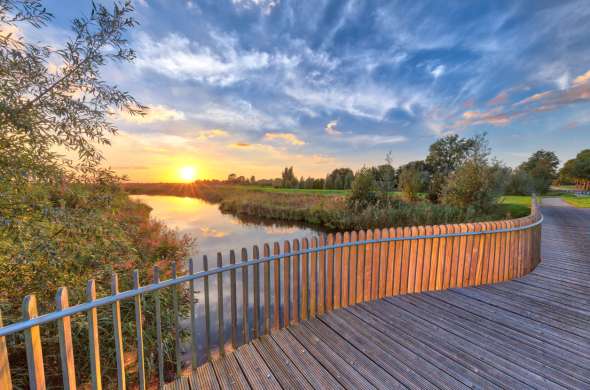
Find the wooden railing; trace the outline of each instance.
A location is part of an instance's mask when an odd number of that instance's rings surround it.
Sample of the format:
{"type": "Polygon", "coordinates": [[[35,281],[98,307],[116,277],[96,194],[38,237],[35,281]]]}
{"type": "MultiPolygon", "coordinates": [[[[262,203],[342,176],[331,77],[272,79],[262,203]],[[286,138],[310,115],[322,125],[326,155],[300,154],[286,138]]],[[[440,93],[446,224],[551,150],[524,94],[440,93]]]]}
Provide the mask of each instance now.
{"type": "Polygon", "coordinates": [[[137,271],[134,275],[134,289],[119,293],[117,277],[113,276],[112,295],[96,298],[94,281],[90,281],[87,288],[88,302],[68,307],[67,288],[61,288],[57,296],[57,311],[38,317],[35,296],[26,297],[23,304],[23,321],[0,328],[0,389],[12,389],[12,381],[5,337],[22,331],[25,335],[29,385],[36,390],[45,388],[42,346],[39,327],[57,321],[63,382],[64,388],[75,389],[76,385],[70,318],[77,313],[87,313],[90,369],[89,381],[94,389],[101,389],[100,344],[114,341],[118,388],[125,389],[124,351],[135,351],[137,359],[136,375],[139,388],[146,388],[144,357],[143,331],[146,326],[156,327],[158,371],[147,377],[156,377],[161,386],[164,382],[162,333],[173,332],[175,336],[176,375],[181,375],[182,324],[178,307],[179,286],[186,286],[191,296],[200,298],[190,308],[190,364],[193,369],[216,353],[223,354],[261,335],[342,307],[396,295],[500,282],[524,275],[532,270],[540,260],[540,233],[542,217],[533,199],[532,212],[525,218],[503,221],[369,230],[331,234],[279,244],[263,245],[262,252],[255,245],[250,256],[245,248],[241,250],[239,262],[234,251],[230,253],[225,265],[223,255],[217,254],[216,268],[210,270],[207,256],[203,256],[203,270],[195,273],[195,263],[190,261],[188,274],[177,276],[174,269],[171,279],[160,281],[159,269],[154,269],[154,283],[140,287],[137,271]],[[121,334],[120,301],[133,300],[135,309],[136,341],[130,346],[124,346],[121,334]],[[95,310],[103,305],[112,307],[113,322],[112,337],[99,340],[95,310]],[[160,291],[172,288],[175,318],[171,329],[162,329],[160,291]],[[142,305],[147,294],[154,294],[156,321],[152,324],[142,324],[142,305]]]}

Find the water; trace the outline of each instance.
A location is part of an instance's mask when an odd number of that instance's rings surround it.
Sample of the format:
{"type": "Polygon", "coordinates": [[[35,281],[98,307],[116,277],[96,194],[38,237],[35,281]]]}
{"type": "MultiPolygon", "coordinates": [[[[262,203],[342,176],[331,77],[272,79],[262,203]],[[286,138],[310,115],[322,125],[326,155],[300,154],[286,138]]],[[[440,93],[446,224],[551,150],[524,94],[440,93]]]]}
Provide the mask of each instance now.
{"type": "MultiPolygon", "coordinates": [[[[208,203],[197,198],[170,196],[132,195],[132,199],[138,200],[152,207],[151,216],[182,234],[187,234],[196,239],[196,244],[191,250],[191,255],[195,261],[196,271],[203,270],[202,256],[207,254],[210,269],[216,267],[217,251],[223,254],[223,265],[228,264],[230,249],[236,250],[236,260],[240,260],[241,248],[247,248],[250,257],[253,245],[259,245],[261,257],[264,242],[272,246],[276,240],[283,248],[283,241],[299,238],[316,236],[319,232],[311,228],[289,223],[256,219],[245,221],[231,215],[221,213],[217,205],[208,203]]],[[[197,338],[197,347],[199,364],[206,360],[205,325],[205,289],[203,278],[195,281],[196,288],[195,299],[195,323],[197,338]]],[[[210,322],[210,341],[212,352],[216,353],[219,338],[217,330],[218,286],[216,277],[210,277],[209,282],[209,297],[211,317],[210,322]]],[[[224,336],[227,346],[231,340],[230,305],[230,272],[224,272],[222,286],[224,305],[224,336]]],[[[238,344],[241,340],[243,319],[242,312],[243,297],[242,292],[242,268],[236,271],[238,344]]],[[[249,337],[253,336],[253,278],[254,270],[251,265],[248,269],[249,291],[248,295],[249,337]]],[[[185,340],[182,348],[183,359],[186,365],[190,360],[190,341],[185,340]]],[[[181,321],[183,328],[190,328],[190,318],[181,321]]],[[[282,314],[282,303],[273,301],[270,306],[279,305],[282,314]]],[[[280,268],[281,282],[283,273],[283,264],[280,268]]],[[[275,264],[271,264],[271,275],[274,271],[275,264]]],[[[263,281],[261,265],[259,277],[263,281]]],[[[262,325],[262,316],[258,319],[262,325]]]]}
{"type": "Polygon", "coordinates": [[[284,240],[291,240],[295,238],[311,237],[318,233],[313,229],[296,224],[256,219],[245,221],[231,215],[221,213],[217,204],[211,204],[197,198],[170,196],[138,195],[131,195],[132,199],[138,200],[152,207],[151,216],[156,219],[165,223],[168,227],[176,229],[182,234],[188,234],[196,240],[196,244],[191,250],[191,256],[200,261],[195,261],[200,268],[202,255],[207,255],[213,265],[218,251],[226,257],[230,249],[234,249],[239,259],[240,248],[247,248],[250,255],[253,245],[259,245],[261,252],[263,243],[268,243],[272,246],[273,242],[278,241],[282,244],[284,240]]]}

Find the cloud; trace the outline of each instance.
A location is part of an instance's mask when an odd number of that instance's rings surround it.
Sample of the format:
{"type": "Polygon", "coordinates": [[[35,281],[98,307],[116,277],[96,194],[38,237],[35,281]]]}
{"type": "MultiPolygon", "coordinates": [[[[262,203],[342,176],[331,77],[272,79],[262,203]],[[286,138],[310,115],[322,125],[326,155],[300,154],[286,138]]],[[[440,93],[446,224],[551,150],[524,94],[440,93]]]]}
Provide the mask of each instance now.
{"type": "Polygon", "coordinates": [[[489,106],[490,105],[499,105],[505,103],[508,99],[509,95],[508,91],[504,90],[499,93],[493,98],[488,101],[489,106]]]}
{"type": "Polygon", "coordinates": [[[205,237],[222,238],[228,235],[228,233],[221,231],[206,226],[204,227],[200,227],[199,229],[201,233],[201,235],[205,237]]]}
{"type": "Polygon", "coordinates": [[[286,142],[297,146],[304,145],[305,143],[304,141],[298,138],[295,134],[291,133],[272,133],[268,132],[264,134],[264,139],[269,141],[278,140],[286,142]]]}
{"type": "Polygon", "coordinates": [[[342,138],[344,140],[348,143],[355,145],[358,144],[371,145],[375,145],[396,144],[405,142],[408,140],[405,136],[397,135],[388,136],[382,135],[362,134],[357,135],[353,135],[342,138]]]}
{"type": "Polygon", "coordinates": [[[186,116],[184,112],[162,105],[151,105],[145,115],[132,115],[127,112],[121,112],[119,115],[120,118],[127,122],[141,124],[147,124],[156,122],[160,122],[177,121],[186,119],[186,116]]]}
{"type": "Polygon", "coordinates": [[[338,136],[342,134],[342,132],[337,129],[338,124],[338,120],[335,120],[328,122],[325,127],[325,132],[329,135],[334,136],[338,136]]]}
{"type": "Polygon", "coordinates": [[[294,59],[279,53],[275,54],[254,50],[244,50],[239,47],[237,39],[231,35],[211,32],[208,45],[203,45],[184,36],[174,33],[169,34],[161,40],[155,40],[145,34],[139,35],[137,66],[141,69],[147,69],[171,78],[182,80],[193,80],[213,85],[228,86],[248,78],[252,73],[266,69],[272,66],[292,66],[294,59]]]}
{"type": "Polygon", "coordinates": [[[436,79],[443,75],[444,74],[446,69],[444,65],[439,65],[434,68],[435,69],[430,70],[431,75],[436,79]]]}
{"type": "Polygon", "coordinates": [[[573,84],[576,85],[584,84],[590,81],[590,70],[588,70],[588,71],[581,75],[580,75],[573,80],[573,84]]]}
{"type": "Polygon", "coordinates": [[[206,130],[200,131],[197,135],[197,139],[200,140],[208,140],[214,138],[218,138],[227,137],[230,135],[227,131],[220,129],[209,129],[211,130],[206,130]]]}
{"type": "Polygon", "coordinates": [[[267,15],[271,13],[274,7],[280,4],[280,0],[232,0],[232,3],[238,7],[247,9],[251,9],[255,7],[260,7],[263,12],[263,14],[267,15]]]}

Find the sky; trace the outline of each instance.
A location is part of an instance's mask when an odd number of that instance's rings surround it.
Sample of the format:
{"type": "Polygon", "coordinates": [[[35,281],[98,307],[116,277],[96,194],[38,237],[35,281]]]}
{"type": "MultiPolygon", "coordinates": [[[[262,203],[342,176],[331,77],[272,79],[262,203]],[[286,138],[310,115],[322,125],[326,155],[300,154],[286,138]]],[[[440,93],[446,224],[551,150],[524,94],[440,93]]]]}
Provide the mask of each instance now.
{"type": "MultiPolygon", "coordinates": [[[[588,1],[486,1],[224,0],[144,0],[135,2],[139,25],[128,37],[138,56],[132,64],[108,64],[102,72],[104,79],[126,90],[151,109],[145,117],[113,116],[121,132],[104,152],[108,166],[136,181],[178,181],[181,167],[194,167],[199,178],[225,178],[229,173],[260,178],[279,176],[283,166],[294,166],[295,175],[322,177],[333,168],[382,164],[389,150],[395,166],[425,157],[429,145],[444,135],[455,133],[466,137],[487,131],[493,156],[514,167],[538,149],[554,150],[563,162],[590,145],[590,8],[588,1]]],[[[89,12],[91,2],[80,0],[50,0],[45,5],[56,17],[42,32],[43,39],[58,42],[68,36],[71,18],[89,12]]]]}

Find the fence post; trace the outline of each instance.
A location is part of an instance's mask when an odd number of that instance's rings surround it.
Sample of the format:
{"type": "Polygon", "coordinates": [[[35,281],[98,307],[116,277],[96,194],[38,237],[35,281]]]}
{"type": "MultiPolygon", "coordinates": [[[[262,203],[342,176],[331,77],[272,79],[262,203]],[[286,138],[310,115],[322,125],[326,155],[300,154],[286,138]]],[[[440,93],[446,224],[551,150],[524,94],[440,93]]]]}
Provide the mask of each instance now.
{"type": "MultiPolygon", "coordinates": [[[[90,360],[92,383],[92,388],[95,390],[102,390],[101,373],[99,339],[98,329],[97,308],[92,309],[88,310],[87,314],[88,320],[89,346],[90,360]]],[[[86,292],[88,302],[96,301],[96,295],[95,280],[92,279],[88,281],[86,292]]]]}
{"type": "MultiPolygon", "coordinates": [[[[164,385],[164,363],[162,339],[161,318],[161,305],[160,294],[159,290],[154,292],[155,307],[156,323],[156,336],[157,348],[158,370],[158,388],[162,389],[164,385]]],[[[153,269],[153,284],[160,284],[160,272],[159,267],[155,266],[153,269]]]]}
{"type": "MultiPolygon", "coordinates": [[[[12,386],[8,355],[6,344],[6,339],[4,336],[0,336],[0,389],[12,390],[12,386]]],[[[0,328],[3,327],[2,314],[0,310],[0,328]]]]}
{"type": "MultiPolygon", "coordinates": [[[[64,390],[76,390],[76,385],[75,364],[73,352],[73,346],[71,332],[71,320],[69,316],[67,316],[57,320],[62,372],[64,390]]],[[[67,287],[60,287],[56,295],[56,309],[61,311],[69,307],[68,292],[67,287]]]]}
{"type": "MultiPolygon", "coordinates": [[[[39,326],[33,326],[25,331],[26,353],[29,377],[30,388],[36,390],[45,390],[45,379],[43,361],[43,357],[39,326]]],[[[38,316],[37,307],[37,303],[35,295],[29,295],[25,297],[22,307],[23,320],[30,320],[35,318],[38,316]]]]}
{"type": "MultiPolygon", "coordinates": [[[[141,304],[142,296],[137,294],[135,297],[135,312],[137,347],[138,373],[139,386],[140,390],[146,390],[145,376],[144,355],[142,321],[143,323],[142,314],[142,302],[141,304]]],[[[139,274],[138,270],[133,270],[133,289],[140,289],[139,274]]]]}
{"type": "MultiPolygon", "coordinates": [[[[122,330],[121,325],[120,302],[116,301],[112,306],[113,327],[116,353],[117,376],[118,388],[120,390],[125,390],[126,386],[123,345],[122,330]]],[[[119,293],[118,275],[113,272],[111,280],[111,294],[115,295],[119,293]]]]}

